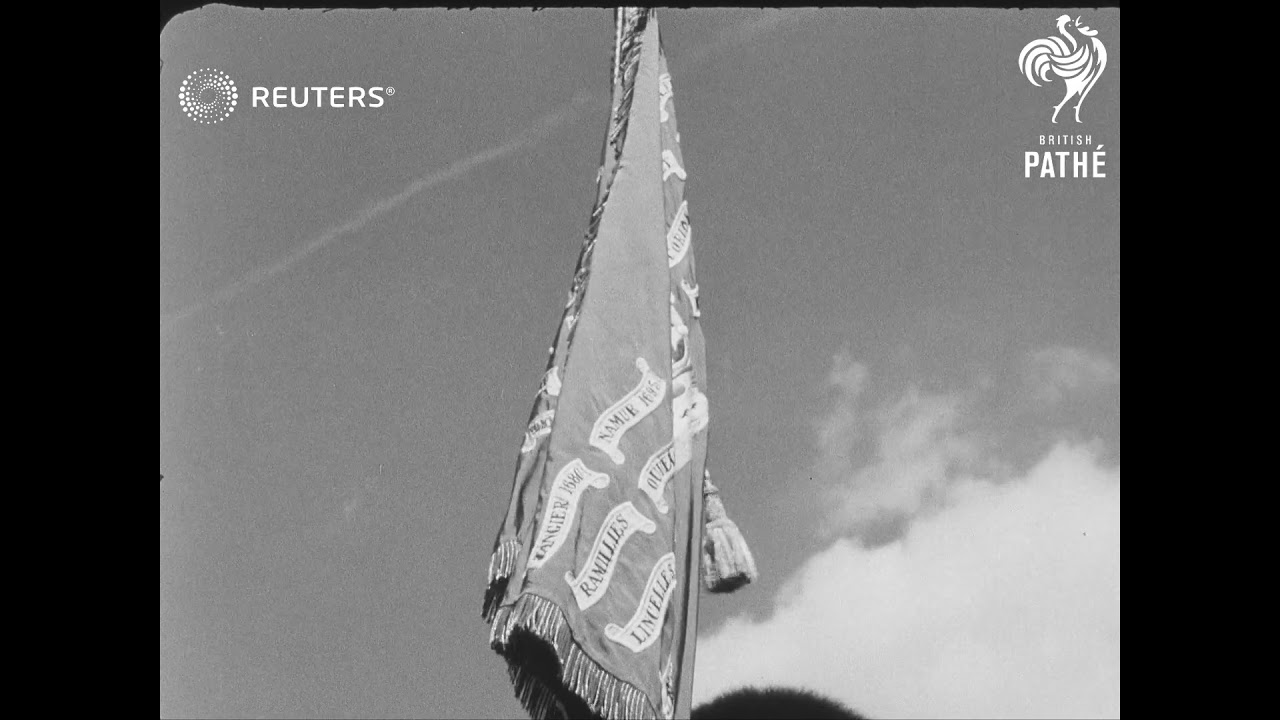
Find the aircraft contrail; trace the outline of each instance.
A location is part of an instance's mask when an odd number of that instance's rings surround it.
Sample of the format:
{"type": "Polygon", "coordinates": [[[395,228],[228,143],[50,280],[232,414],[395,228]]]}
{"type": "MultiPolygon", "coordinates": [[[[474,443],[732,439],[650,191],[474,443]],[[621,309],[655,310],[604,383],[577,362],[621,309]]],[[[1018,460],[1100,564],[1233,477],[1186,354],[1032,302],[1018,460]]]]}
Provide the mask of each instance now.
{"type": "Polygon", "coordinates": [[[813,7],[795,10],[762,10],[762,17],[756,20],[741,23],[718,34],[705,44],[690,53],[681,65],[688,68],[696,67],[710,58],[730,48],[767,35],[779,30],[787,29],[821,16],[821,9],[813,7]]]}
{"type": "Polygon", "coordinates": [[[445,168],[413,181],[397,194],[370,204],[345,223],[329,228],[297,250],[268,266],[254,270],[243,278],[221,289],[210,298],[173,313],[160,315],[161,330],[196,313],[204,308],[230,299],[249,287],[282,273],[343,235],[356,231],[371,221],[425,190],[461,176],[480,166],[521,150],[544,138],[556,129],[570,121],[590,99],[590,93],[581,90],[570,101],[567,106],[543,116],[533,123],[530,128],[508,142],[485,150],[458,161],[445,168]]]}

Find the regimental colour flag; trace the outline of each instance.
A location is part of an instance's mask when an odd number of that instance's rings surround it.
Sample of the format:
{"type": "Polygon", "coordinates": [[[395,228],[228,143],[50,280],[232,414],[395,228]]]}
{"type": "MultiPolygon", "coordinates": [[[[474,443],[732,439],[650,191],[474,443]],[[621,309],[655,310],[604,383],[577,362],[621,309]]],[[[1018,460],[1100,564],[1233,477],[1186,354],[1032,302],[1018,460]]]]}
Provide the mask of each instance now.
{"type": "Polygon", "coordinates": [[[593,212],[556,335],[519,451],[513,489],[491,559],[483,613],[491,625],[490,646],[505,658],[519,699],[534,718],[602,717],[611,719],[688,717],[699,584],[714,592],[728,592],[756,578],[754,559],[733,522],[727,516],[706,467],[709,418],[704,347],[689,209],[683,195],[686,176],[674,110],[674,94],[652,9],[620,8],[618,14],[612,105],[593,212]]]}

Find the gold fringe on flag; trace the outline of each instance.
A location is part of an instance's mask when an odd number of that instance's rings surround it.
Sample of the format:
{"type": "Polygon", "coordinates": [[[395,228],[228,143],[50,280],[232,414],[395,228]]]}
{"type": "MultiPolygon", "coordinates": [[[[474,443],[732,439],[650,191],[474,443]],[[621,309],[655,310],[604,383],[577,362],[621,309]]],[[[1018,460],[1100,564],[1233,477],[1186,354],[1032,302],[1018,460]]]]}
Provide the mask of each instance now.
{"type": "Polygon", "coordinates": [[[533,718],[569,717],[576,715],[567,709],[584,703],[587,710],[598,717],[620,720],[657,720],[659,714],[640,690],[604,669],[587,655],[574,640],[561,609],[553,602],[532,594],[523,594],[514,604],[500,608],[491,629],[490,646],[508,659],[508,670],[519,700],[533,718]],[[530,662],[525,653],[537,653],[547,645],[554,650],[557,667],[551,667],[545,662],[530,662]]]}
{"type": "Polygon", "coordinates": [[[704,472],[703,485],[705,529],[703,545],[703,584],[710,592],[721,593],[731,592],[757,579],[758,574],[754,559],[744,538],[734,521],[728,517],[720,498],[719,491],[710,480],[710,474],[708,470],[704,472]]]}
{"type": "Polygon", "coordinates": [[[492,554],[489,566],[487,583],[482,614],[486,621],[492,622],[496,609],[506,589],[507,582],[515,567],[516,558],[520,548],[519,540],[506,540],[501,542],[492,554]]]}

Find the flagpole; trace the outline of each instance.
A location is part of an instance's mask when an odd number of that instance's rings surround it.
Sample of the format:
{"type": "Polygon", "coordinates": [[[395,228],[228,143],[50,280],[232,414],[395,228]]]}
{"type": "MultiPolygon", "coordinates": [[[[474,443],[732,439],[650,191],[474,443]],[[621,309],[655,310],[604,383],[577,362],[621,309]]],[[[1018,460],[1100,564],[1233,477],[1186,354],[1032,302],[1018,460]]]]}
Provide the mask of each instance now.
{"type": "Polygon", "coordinates": [[[617,85],[620,66],[620,54],[624,22],[623,24],[624,7],[615,7],[615,41],[612,68],[612,84],[617,85]]]}

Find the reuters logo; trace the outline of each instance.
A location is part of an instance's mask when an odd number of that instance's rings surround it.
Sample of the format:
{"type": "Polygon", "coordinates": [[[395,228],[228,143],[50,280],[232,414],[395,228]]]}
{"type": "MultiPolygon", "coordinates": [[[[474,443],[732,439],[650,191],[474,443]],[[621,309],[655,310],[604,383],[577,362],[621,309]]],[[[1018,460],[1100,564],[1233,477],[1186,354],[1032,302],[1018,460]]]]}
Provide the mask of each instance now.
{"type": "Polygon", "coordinates": [[[227,74],[213,68],[204,68],[191,73],[182,83],[178,95],[180,105],[188,117],[202,124],[216,124],[228,118],[235,109],[238,99],[238,91],[234,82],[227,74]]]}

